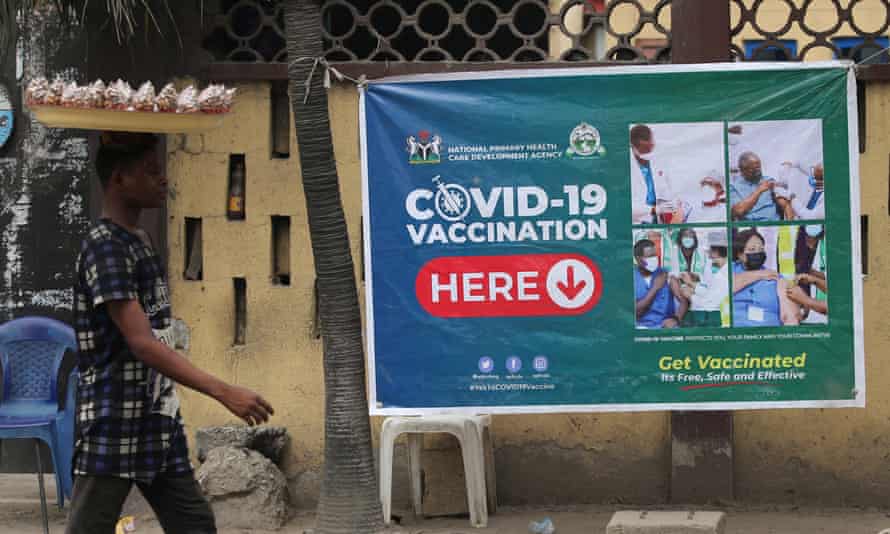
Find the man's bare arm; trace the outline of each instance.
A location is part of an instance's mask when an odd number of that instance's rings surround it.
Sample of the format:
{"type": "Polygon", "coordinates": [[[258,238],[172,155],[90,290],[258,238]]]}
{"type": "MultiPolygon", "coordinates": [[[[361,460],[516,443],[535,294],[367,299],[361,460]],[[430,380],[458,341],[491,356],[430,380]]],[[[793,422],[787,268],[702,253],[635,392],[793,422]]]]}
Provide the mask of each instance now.
{"type": "Polygon", "coordinates": [[[138,301],[134,300],[106,302],[110,316],[121,332],[134,355],[150,367],[181,384],[217,400],[230,411],[250,425],[265,423],[274,412],[270,404],[258,394],[248,389],[227,383],[200,369],[185,358],[154,337],[149,321],[138,301]]]}

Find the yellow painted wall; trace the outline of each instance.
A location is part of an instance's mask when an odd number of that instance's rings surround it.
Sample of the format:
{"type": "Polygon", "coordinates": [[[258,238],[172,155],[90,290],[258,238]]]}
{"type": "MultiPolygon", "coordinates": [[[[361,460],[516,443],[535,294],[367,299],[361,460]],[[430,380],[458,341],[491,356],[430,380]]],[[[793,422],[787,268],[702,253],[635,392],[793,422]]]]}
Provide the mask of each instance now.
{"type": "MultiPolygon", "coordinates": [[[[186,321],[191,329],[191,347],[187,355],[195,364],[222,378],[260,391],[276,408],[275,424],[287,426],[295,441],[285,469],[289,479],[299,481],[304,470],[318,470],[323,439],[323,386],[321,344],[313,335],[314,270],[307,232],[306,212],[299,172],[299,158],[271,159],[270,84],[240,85],[235,113],[225,119],[224,126],[206,135],[173,137],[168,146],[168,173],[173,194],[168,206],[169,214],[170,285],[175,315],[186,321]],[[291,285],[287,287],[271,284],[271,219],[273,215],[291,216],[291,285]],[[228,221],[225,214],[230,153],[246,154],[246,221],[228,221]],[[202,217],[204,269],[203,281],[184,281],[184,217],[202,217]],[[234,347],[234,276],[247,278],[247,344],[234,347]]],[[[190,391],[183,391],[183,411],[190,437],[198,427],[238,422],[214,401],[190,391]]],[[[316,491],[314,473],[303,479],[309,493],[316,491]]]]}
{"type": "MultiPolygon", "coordinates": [[[[173,192],[169,205],[170,282],[174,313],[191,327],[191,344],[187,356],[196,364],[221,378],[261,391],[277,409],[273,423],[287,427],[294,441],[285,468],[297,505],[310,506],[317,494],[323,442],[323,387],[321,343],[313,335],[313,267],[295,142],[288,160],[270,158],[270,85],[258,83],[240,85],[236,108],[219,130],[200,136],[176,136],[169,143],[168,174],[173,192]],[[292,216],[291,287],[275,286],[271,280],[271,215],[292,216]],[[247,154],[246,221],[228,221],[225,216],[228,158],[230,153],[247,154]],[[202,217],[204,269],[203,281],[184,280],[184,217],[202,217]],[[247,345],[234,346],[234,276],[247,278],[247,345]]],[[[543,456],[538,460],[541,471],[560,472],[568,455],[574,453],[579,483],[538,485],[540,499],[566,501],[582,489],[577,486],[609,473],[626,497],[653,501],[666,490],[668,420],[665,414],[531,416],[494,418],[495,445],[508,457],[518,457],[534,447],[543,456]],[[636,486],[620,470],[632,464],[640,476],[662,478],[650,487],[636,486]]],[[[338,163],[354,258],[359,263],[361,195],[357,117],[358,101],[354,87],[340,85],[330,91],[330,107],[338,163]]],[[[217,403],[191,391],[183,391],[183,412],[190,437],[199,427],[238,423],[217,403]]],[[[517,488],[505,481],[521,474],[503,464],[500,480],[502,498],[535,499],[535,490],[512,495],[517,488]]],[[[585,493],[608,496],[606,489],[586,488],[585,493]]],[[[374,421],[375,435],[379,430],[380,419],[374,421]]]]}
{"type": "MultiPolygon", "coordinates": [[[[293,443],[284,466],[296,506],[311,506],[317,496],[323,443],[323,385],[321,343],[314,337],[313,270],[296,145],[292,139],[291,159],[273,159],[270,155],[270,84],[240,84],[236,108],[222,128],[206,135],[173,137],[169,142],[168,169],[173,194],[169,206],[170,281],[175,315],[191,326],[190,360],[211,373],[262,392],[278,410],[273,423],[289,428],[293,443]],[[271,283],[271,220],[272,215],[291,215],[291,286],[282,288],[271,283]],[[225,218],[228,158],[231,153],[247,154],[247,219],[237,223],[225,218]],[[184,281],[184,217],[199,217],[203,220],[204,280],[184,281]],[[234,277],[246,277],[248,301],[247,345],[234,347],[234,277]]],[[[865,300],[868,406],[865,410],[798,410],[737,413],[735,420],[736,487],[740,499],[773,501],[806,500],[837,503],[881,503],[890,488],[890,391],[890,367],[882,356],[890,347],[890,329],[886,329],[882,302],[890,290],[886,269],[890,268],[890,252],[881,244],[890,231],[887,172],[890,149],[890,84],[870,84],[868,94],[868,152],[862,157],[863,213],[870,216],[870,274],[865,283],[865,300]]],[[[493,426],[498,472],[498,491],[502,503],[657,502],[667,499],[670,467],[669,417],[667,413],[495,416],[493,426]]],[[[354,86],[336,85],[330,92],[330,106],[337,160],[354,257],[359,268],[361,193],[358,134],[358,100],[354,86]]],[[[197,394],[183,390],[183,410],[190,437],[199,426],[238,423],[220,405],[197,394]]],[[[376,434],[380,419],[373,421],[376,434]]]]}
{"type": "Polygon", "coordinates": [[[890,342],[885,301],[890,293],[890,251],[885,244],[890,228],[888,212],[888,156],[890,149],[890,83],[869,83],[866,94],[867,132],[867,150],[861,157],[861,213],[868,216],[869,236],[868,247],[869,273],[864,282],[864,303],[866,370],[866,409],[792,410],[737,413],[734,419],[737,496],[742,499],[768,501],[815,500],[849,504],[860,503],[883,504],[890,488],[890,399],[890,365],[886,357],[890,342]]]}

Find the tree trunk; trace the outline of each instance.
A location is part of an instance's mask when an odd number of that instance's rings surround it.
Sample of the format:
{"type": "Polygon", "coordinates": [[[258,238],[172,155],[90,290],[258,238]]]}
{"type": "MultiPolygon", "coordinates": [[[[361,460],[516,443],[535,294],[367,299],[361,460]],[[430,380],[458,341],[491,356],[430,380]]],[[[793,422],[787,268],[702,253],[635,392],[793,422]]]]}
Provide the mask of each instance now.
{"type": "Polygon", "coordinates": [[[308,213],[309,228],[319,292],[319,312],[323,342],[325,382],[325,462],[316,529],[317,534],[371,534],[384,530],[372,449],[367,401],[360,311],[353,265],[334,156],[326,90],[323,85],[323,68],[319,66],[312,77],[308,101],[304,103],[306,88],[305,83],[313,69],[313,59],[323,55],[321,7],[318,0],[284,0],[291,100],[308,213]]]}

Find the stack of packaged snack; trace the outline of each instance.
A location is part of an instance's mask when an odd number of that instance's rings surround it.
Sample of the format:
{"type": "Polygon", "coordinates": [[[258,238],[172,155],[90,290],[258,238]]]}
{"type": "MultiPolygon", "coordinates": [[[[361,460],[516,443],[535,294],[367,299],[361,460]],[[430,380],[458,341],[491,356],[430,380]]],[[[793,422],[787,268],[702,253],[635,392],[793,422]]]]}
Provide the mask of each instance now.
{"type": "Polygon", "coordinates": [[[26,99],[29,106],[58,106],[83,109],[101,109],[138,112],[191,113],[203,112],[217,114],[229,112],[232,107],[236,90],[227,88],[222,85],[210,85],[201,92],[191,84],[178,93],[173,84],[167,84],[157,94],[154,85],[150,82],[145,82],[135,91],[129,83],[119,80],[106,85],[101,79],[85,87],[57,78],[51,83],[46,78],[35,78],[29,83],[26,90],[26,99]]]}

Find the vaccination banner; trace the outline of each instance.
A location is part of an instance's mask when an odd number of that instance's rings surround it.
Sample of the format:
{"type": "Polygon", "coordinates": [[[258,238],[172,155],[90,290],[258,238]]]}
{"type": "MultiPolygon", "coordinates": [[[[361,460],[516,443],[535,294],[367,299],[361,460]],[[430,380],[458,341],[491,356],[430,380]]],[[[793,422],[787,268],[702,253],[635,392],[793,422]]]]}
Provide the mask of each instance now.
{"type": "Polygon", "coordinates": [[[530,70],[399,77],[369,83],[361,93],[361,128],[364,199],[364,253],[371,411],[375,414],[492,413],[865,406],[861,294],[856,84],[850,63],[829,62],[800,64],[725,64],[530,70]]]}

